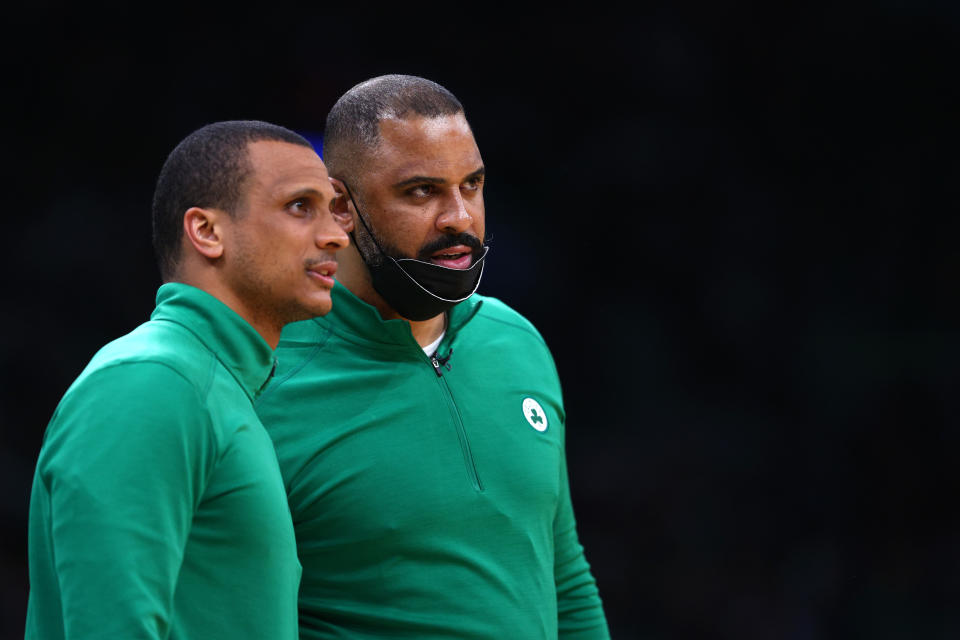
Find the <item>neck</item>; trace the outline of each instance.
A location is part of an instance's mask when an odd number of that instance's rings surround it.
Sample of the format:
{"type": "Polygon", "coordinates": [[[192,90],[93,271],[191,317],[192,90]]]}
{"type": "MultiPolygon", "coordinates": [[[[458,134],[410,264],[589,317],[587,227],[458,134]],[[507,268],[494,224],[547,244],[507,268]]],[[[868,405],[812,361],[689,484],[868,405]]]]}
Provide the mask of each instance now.
{"type": "Polygon", "coordinates": [[[411,332],[416,341],[421,347],[425,347],[439,338],[442,334],[446,326],[446,319],[445,314],[441,314],[433,318],[423,321],[406,321],[410,324],[411,332]]]}
{"type": "Polygon", "coordinates": [[[399,315],[382,297],[373,287],[368,269],[353,244],[338,254],[338,261],[337,280],[360,299],[376,308],[384,320],[393,319],[401,319],[408,323],[413,337],[421,347],[427,346],[440,337],[445,328],[446,323],[445,314],[441,314],[423,321],[412,321],[399,315]]]}
{"type": "Polygon", "coordinates": [[[202,290],[216,298],[242,317],[263,339],[274,351],[277,347],[283,325],[277,323],[277,318],[253,305],[247,304],[228,287],[223,284],[216,276],[208,271],[201,271],[197,274],[182,270],[179,274],[170,281],[178,282],[192,286],[202,290]]]}
{"type": "Polygon", "coordinates": [[[253,309],[246,309],[238,308],[224,300],[224,302],[240,315],[263,339],[269,346],[271,350],[276,350],[279,342],[283,325],[277,325],[275,317],[262,317],[253,309]]]}

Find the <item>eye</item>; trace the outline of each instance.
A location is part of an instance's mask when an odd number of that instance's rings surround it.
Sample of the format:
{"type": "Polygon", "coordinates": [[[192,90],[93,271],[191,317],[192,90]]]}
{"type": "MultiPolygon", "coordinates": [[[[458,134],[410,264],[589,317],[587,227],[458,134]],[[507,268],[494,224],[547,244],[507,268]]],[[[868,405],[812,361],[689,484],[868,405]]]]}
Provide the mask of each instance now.
{"type": "Polygon", "coordinates": [[[430,184],[422,184],[411,187],[407,191],[408,195],[415,197],[426,197],[430,195],[434,192],[434,186],[430,184]]]}
{"type": "Polygon", "coordinates": [[[299,198],[288,203],[287,210],[293,214],[299,216],[306,216],[312,214],[312,209],[311,202],[306,198],[299,198]]]}
{"type": "Polygon", "coordinates": [[[469,179],[464,183],[462,188],[469,191],[477,191],[481,189],[484,183],[484,176],[476,176],[469,179]]]}

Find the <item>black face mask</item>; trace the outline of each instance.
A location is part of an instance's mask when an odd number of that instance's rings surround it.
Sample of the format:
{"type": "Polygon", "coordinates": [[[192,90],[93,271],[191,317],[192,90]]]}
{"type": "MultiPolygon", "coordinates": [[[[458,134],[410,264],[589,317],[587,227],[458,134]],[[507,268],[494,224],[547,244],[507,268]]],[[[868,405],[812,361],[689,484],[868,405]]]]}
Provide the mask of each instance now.
{"type": "Polygon", "coordinates": [[[485,260],[489,247],[482,247],[482,252],[468,269],[454,269],[411,258],[396,259],[385,252],[366,223],[349,189],[344,182],[348,194],[356,209],[357,215],[382,257],[378,263],[373,264],[358,250],[371,275],[372,285],[377,292],[395,311],[408,320],[421,321],[435,317],[470,297],[478,288],[483,271],[485,260]]]}

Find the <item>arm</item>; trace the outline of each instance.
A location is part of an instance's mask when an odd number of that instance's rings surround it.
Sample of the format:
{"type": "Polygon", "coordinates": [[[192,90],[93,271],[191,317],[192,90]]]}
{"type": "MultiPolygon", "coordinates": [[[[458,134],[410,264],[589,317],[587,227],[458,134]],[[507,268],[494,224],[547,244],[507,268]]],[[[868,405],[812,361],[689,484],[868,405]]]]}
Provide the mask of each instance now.
{"type": "Polygon", "coordinates": [[[570,495],[565,456],[565,452],[560,471],[561,497],[554,523],[554,568],[558,607],[558,626],[559,638],[566,640],[578,639],[589,640],[609,639],[609,633],[597,587],[578,539],[570,495]]]}
{"type": "Polygon", "coordinates": [[[59,589],[66,638],[166,638],[169,634],[175,588],[193,516],[215,457],[216,445],[205,408],[192,384],[162,364],[138,363],[114,366],[93,373],[68,394],[53,420],[41,460],[40,472],[49,497],[45,518],[59,589]]]}

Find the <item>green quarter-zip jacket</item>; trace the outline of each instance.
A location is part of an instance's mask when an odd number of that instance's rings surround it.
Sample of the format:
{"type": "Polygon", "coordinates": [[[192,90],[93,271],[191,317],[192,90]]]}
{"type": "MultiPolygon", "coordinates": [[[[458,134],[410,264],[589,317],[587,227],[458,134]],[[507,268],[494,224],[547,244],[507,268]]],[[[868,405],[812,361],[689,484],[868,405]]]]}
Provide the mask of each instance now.
{"type": "Polygon", "coordinates": [[[556,367],[540,335],[528,321],[496,299],[476,295],[450,310],[448,328],[435,358],[427,357],[404,320],[382,320],[378,312],[338,283],[333,290],[333,311],[326,316],[287,326],[278,349],[279,371],[256,407],[276,446],[294,520],[303,575],[300,592],[300,630],[302,638],[363,638],[472,639],[607,638],[608,632],[598,592],[577,538],[568,485],[564,448],[565,417],[556,367]]]}
{"type": "Polygon", "coordinates": [[[292,640],[298,637],[296,600],[300,571],[291,519],[273,445],[252,407],[275,365],[271,348],[247,322],[213,296],[185,284],[164,284],[157,293],[157,306],[149,321],[100,350],[61,400],[47,429],[37,465],[31,497],[29,528],[29,571],[31,586],[26,625],[26,639],[292,640]]]}

